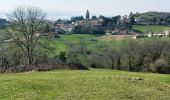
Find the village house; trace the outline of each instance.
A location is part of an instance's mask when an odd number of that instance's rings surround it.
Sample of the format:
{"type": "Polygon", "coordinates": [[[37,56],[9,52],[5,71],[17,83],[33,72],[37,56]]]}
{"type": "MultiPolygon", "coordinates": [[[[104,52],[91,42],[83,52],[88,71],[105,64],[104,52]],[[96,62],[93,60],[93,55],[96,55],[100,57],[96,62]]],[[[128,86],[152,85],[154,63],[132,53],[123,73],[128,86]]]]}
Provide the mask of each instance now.
{"type": "Polygon", "coordinates": [[[66,32],[70,32],[74,29],[75,25],[71,24],[57,24],[55,27],[55,31],[57,32],[61,30],[65,31],[66,32]]]}
{"type": "Polygon", "coordinates": [[[168,31],[163,31],[165,32],[155,33],[150,33],[146,35],[149,37],[160,37],[169,36],[170,34],[170,32],[168,31]]]}
{"type": "Polygon", "coordinates": [[[164,31],[165,35],[168,36],[170,35],[170,31],[164,31]]]}
{"type": "Polygon", "coordinates": [[[88,10],[87,9],[86,18],[87,19],[81,20],[76,20],[76,21],[69,24],[59,23],[55,26],[55,29],[56,33],[61,30],[65,31],[66,32],[70,32],[77,26],[83,26],[88,23],[94,27],[95,28],[101,28],[102,26],[102,24],[103,20],[101,19],[90,19],[90,15],[88,10]]]}

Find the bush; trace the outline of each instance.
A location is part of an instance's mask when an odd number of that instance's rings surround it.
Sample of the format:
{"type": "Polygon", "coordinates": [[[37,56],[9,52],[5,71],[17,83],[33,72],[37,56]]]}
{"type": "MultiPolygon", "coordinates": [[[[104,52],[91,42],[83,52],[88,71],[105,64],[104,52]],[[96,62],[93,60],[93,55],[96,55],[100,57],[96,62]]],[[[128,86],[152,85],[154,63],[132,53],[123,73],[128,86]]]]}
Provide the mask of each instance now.
{"type": "Polygon", "coordinates": [[[168,63],[162,59],[159,59],[155,61],[154,65],[156,72],[166,74],[170,73],[170,67],[168,67],[168,63]]]}
{"type": "Polygon", "coordinates": [[[70,69],[75,70],[90,70],[88,68],[80,63],[69,63],[68,66],[70,69]]]}
{"type": "Polygon", "coordinates": [[[61,30],[58,31],[58,34],[65,34],[66,32],[66,31],[61,29],[61,30]]]}
{"type": "Polygon", "coordinates": [[[92,68],[103,68],[101,69],[106,68],[108,68],[108,66],[106,62],[106,59],[103,58],[105,57],[101,54],[95,52],[91,52],[87,57],[88,66],[90,66],[92,68]]]}

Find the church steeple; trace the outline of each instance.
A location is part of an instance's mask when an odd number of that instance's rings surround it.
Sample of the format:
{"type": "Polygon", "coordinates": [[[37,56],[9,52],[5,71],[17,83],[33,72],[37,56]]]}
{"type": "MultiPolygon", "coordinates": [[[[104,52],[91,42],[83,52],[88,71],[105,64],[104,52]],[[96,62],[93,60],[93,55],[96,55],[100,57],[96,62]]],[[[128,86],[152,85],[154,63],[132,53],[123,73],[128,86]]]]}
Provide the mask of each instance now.
{"type": "Polygon", "coordinates": [[[90,15],[89,10],[87,10],[86,15],[86,19],[90,19],[90,15]]]}

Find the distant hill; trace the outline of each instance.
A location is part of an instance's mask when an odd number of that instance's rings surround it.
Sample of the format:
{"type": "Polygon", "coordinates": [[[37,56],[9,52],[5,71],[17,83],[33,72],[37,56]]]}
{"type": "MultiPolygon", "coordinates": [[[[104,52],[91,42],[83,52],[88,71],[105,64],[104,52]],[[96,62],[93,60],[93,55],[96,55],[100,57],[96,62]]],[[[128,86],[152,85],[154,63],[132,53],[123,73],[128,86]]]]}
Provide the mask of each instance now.
{"type": "Polygon", "coordinates": [[[133,25],[133,30],[141,33],[146,33],[150,32],[159,33],[161,32],[170,31],[170,27],[169,26],[157,25],[133,25]]]}
{"type": "Polygon", "coordinates": [[[144,13],[138,13],[134,14],[135,16],[136,22],[139,24],[150,24],[165,25],[170,25],[170,12],[148,12],[144,13]]]}

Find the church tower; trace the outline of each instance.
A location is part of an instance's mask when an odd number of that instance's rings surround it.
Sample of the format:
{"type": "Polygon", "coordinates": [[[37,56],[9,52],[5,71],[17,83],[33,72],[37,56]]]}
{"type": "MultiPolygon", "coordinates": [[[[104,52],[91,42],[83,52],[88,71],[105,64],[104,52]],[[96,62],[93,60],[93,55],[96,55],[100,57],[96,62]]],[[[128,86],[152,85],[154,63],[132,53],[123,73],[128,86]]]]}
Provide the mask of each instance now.
{"type": "Polygon", "coordinates": [[[86,15],[86,19],[90,19],[90,15],[89,10],[87,10],[86,15]]]}

